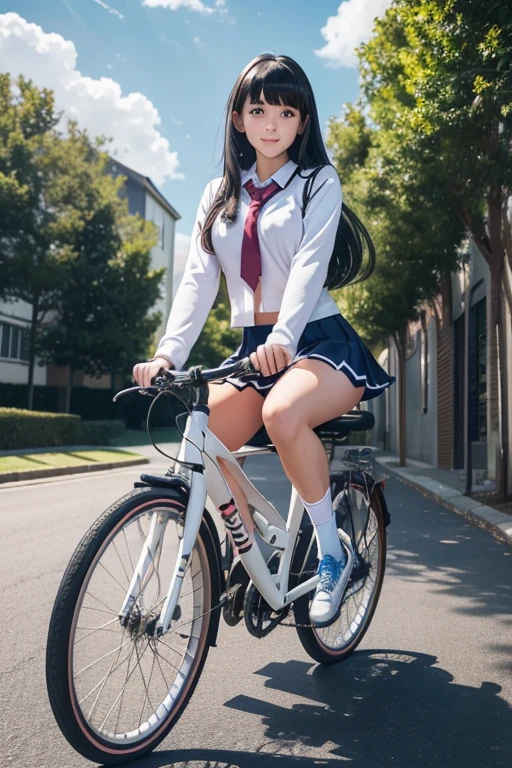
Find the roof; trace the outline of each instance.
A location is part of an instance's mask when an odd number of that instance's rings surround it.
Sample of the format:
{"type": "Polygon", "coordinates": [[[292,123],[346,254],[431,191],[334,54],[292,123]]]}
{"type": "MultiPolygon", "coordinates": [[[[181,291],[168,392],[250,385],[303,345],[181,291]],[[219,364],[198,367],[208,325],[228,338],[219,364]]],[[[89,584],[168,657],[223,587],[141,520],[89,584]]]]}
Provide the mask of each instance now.
{"type": "Polygon", "coordinates": [[[138,183],[145,188],[149,193],[154,198],[173,216],[175,220],[179,220],[181,216],[171,204],[167,200],[153,183],[150,178],[142,175],[120,162],[118,159],[110,157],[109,159],[111,163],[119,168],[123,175],[124,175],[138,183]]]}

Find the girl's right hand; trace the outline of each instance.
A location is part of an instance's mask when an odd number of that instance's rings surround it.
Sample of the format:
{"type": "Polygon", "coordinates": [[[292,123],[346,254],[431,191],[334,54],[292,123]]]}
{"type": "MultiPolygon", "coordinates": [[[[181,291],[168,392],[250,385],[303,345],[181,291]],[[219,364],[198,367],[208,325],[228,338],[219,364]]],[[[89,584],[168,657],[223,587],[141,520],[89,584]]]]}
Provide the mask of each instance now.
{"type": "Polygon", "coordinates": [[[167,358],[158,357],[153,360],[137,364],[134,366],[132,376],[136,384],[143,387],[147,387],[151,386],[151,381],[159,372],[163,368],[167,370],[174,367],[167,358]]]}

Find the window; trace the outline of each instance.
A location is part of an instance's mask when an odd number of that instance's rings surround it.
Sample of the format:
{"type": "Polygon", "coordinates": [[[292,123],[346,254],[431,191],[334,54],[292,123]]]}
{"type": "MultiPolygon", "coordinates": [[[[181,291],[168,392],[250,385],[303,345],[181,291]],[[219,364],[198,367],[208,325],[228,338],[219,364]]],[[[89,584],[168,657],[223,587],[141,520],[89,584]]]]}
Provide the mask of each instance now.
{"type": "Polygon", "coordinates": [[[28,360],[29,334],[28,328],[4,322],[0,323],[0,357],[15,360],[28,360]]]}

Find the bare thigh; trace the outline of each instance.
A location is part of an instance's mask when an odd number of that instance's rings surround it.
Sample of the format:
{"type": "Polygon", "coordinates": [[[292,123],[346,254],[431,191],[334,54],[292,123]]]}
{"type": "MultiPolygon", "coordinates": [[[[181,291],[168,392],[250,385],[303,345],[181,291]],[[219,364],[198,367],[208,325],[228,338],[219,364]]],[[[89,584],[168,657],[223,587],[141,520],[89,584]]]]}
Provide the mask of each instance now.
{"type": "MultiPolygon", "coordinates": [[[[221,385],[210,383],[209,388],[209,403],[210,413],[208,424],[210,431],[231,451],[237,451],[263,426],[262,411],[264,399],[257,391],[250,387],[240,391],[227,382],[221,385]]],[[[252,527],[252,522],[247,507],[244,493],[232,475],[223,459],[218,458],[219,466],[231,491],[246,525],[252,527]]],[[[239,463],[243,466],[243,460],[240,456],[239,463]]]]}
{"type": "Polygon", "coordinates": [[[221,385],[209,383],[209,402],[210,414],[208,422],[208,427],[225,446],[231,451],[239,450],[263,425],[262,412],[264,399],[253,387],[248,387],[242,391],[238,390],[229,383],[225,383],[221,385]]]}

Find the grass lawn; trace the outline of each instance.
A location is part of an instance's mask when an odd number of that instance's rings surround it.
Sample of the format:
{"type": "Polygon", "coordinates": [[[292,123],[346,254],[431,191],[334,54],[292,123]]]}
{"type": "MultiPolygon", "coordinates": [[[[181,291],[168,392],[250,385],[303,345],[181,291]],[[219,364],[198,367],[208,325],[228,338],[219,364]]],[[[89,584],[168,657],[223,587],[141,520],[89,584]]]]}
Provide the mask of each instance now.
{"type": "MultiPolygon", "coordinates": [[[[146,429],[142,430],[137,430],[127,429],[120,438],[115,438],[112,442],[112,446],[126,446],[133,447],[145,445],[152,445],[146,429]]],[[[171,427],[151,428],[151,435],[156,444],[167,443],[171,442],[176,443],[181,443],[182,438],[177,428],[171,427]]]]}
{"type": "Polygon", "coordinates": [[[99,450],[89,450],[81,452],[72,452],[68,453],[62,452],[43,453],[6,456],[0,456],[0,473],[55,467],[63,467],[120,461],[127,458],[142,458],[138,453],[114,449],[110,450],[103,449],[99,450]]]}

